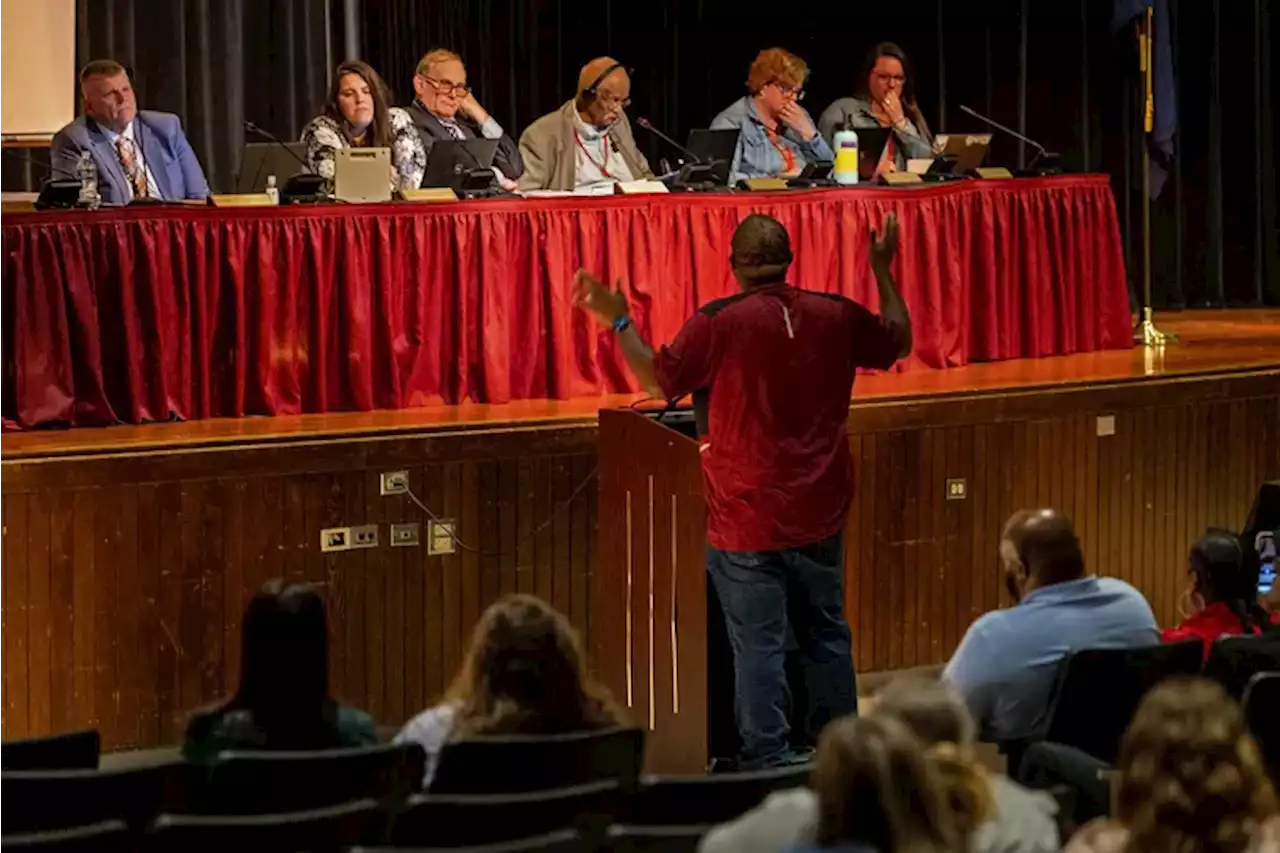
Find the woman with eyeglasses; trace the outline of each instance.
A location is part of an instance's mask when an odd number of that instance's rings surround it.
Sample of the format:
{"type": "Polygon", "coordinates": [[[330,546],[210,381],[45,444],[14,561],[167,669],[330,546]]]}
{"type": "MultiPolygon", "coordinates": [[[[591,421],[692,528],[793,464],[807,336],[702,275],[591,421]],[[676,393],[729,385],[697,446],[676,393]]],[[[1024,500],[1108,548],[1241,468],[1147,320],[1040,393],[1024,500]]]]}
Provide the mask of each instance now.
{"type": "Polygon", "coordinates": [[[801,105],[808,68],[803,59],[781,48],[770,48],[760,52],[750,67],[747,83],[748,94],[721,112],[711,123],[711,129],[741,129],[739,141],[731,169],[732,183],[744,178],[789,177],[799,175],[809,163],[835,160],[832,150],[815,125],[809,114],[801,105]]]}
{"type": "MultiPolygon", "coordinates": [[[[905,52],[894,43],[885,42],[876,45],[869,51],[858,79],[855,96],[838,99],[824,111],[819,120],[819,127],[824,138],[831,141],[836,131],[845,128],[889,128],[892,132],[877,165],[876,174],[893,171],[905,170],[908,158],[933,158],[931,134],[923,115],[916,102],[914,70],[905,52]]],[[[876,156],[870,152],[863,151],[861,156],[876,156]]]]}
{"type": "Polygon", "coordinates": [[[426,155],[421,139],[409,114],[403,109],[390,106],[390,98],[386,85],[376,71],[364,61],[348,60],[336,68],[322,114],[313,119],[303,130],[299,140],[307,145],[307,161],[312,170],[324,178],[331,188],[334,177],[336,151],[343,148],[360,147],[390,148],[391,153],[391,172],[389,176],[392,190],[419,188],[425,171],[426,155]]]}

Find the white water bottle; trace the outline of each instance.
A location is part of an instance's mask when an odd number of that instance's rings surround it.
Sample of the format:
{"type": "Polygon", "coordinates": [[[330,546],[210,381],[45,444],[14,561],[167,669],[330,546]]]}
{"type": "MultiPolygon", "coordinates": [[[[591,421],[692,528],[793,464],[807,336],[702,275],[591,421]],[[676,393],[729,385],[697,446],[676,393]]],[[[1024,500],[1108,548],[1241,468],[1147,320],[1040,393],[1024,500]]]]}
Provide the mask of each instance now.
{"type": "Polygon", "coordinates": [[[835,133],[832,140],[835,156],[832,177],[838,183],[844,185],[854,185],[858,183],[859,176],[858,169],[858,137],[855,131],[846,125],[835,133]]]}
{"type": "Polygon", "coordinates": [[[77,200],[77,205],[91,209],[98,209],[101,200],[98,188],[98,170],[90,152],[84,151],[81,155],[76,167],[75,174],[80,183],[80,187],[77,200]]]}
{"type": "Polygon", "coordinates": [[[265,191],[270,199],[272,204],[277,205],[280,203],[280,196],[275,175],[268,175],[265,191]]]}

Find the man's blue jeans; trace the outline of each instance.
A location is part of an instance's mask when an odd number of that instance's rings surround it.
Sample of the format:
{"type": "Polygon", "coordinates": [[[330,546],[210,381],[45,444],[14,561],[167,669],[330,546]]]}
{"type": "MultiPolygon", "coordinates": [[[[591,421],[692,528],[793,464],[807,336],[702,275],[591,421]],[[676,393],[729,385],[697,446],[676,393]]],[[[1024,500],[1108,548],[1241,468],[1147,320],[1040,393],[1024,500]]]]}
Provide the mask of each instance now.
{"type": "Polygon", "coordinates": [[[784,668],[787,631],[790,624],[803,659],[809,706],[804,717],[810,732],[818,732],[830,719],[856,712],[856,690],[850,631],[843,614],[843,534],[838,534],[813,545],[771,552],[730,552],[707,547],[707,570],[722,608],[734,659],[735,681],[735,714],[743,748],[738,760],[741,769],[756,769],[785,763],[793,757],[789,742],[789,692],[784,668]]]}

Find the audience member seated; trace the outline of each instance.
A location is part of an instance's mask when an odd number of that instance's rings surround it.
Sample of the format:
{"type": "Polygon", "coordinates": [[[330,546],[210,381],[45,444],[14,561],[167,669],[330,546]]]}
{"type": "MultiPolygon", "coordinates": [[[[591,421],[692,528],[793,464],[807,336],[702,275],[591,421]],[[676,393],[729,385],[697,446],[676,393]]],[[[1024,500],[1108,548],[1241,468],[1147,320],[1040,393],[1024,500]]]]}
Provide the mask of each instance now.
{"type": "Polygon", "coordinates": [[[943,679],[958,689],[976,719],[982,741],[1005,741],[1029,736],[1047,707],[1060,664],[1070,653],[1083,649],[1129,648],[1158,645],[1161,637],[1149,604],[1137,590],[1121,580],[1086,575],[1082,550],[1069,520],[1053,509],[1017,511],[1005,525],[999,547],[1007,589],[1015,606],[986,613],[971,625],[943,672],[943,679]]]}
{"type": "Polygon", "coordinates": [[[1228,530],[1210,529],[1191,547],[1188,559],[1188,571],[1192,587],[1180,597],[1179,608],[1185,618],[1177,627],[1164,629],[1162,633],[1164,641],[1169,643],[1198,638],[1205,642],[1205,656],[1207,660],[1215,640],[1224,635],[1259,635],[1272,623],[1273,617],[1258,604],[1256,593],[1256,578],[1247,578],[1244,569],[1244,553],[1238,538],[1228,530]],[[1189,598],[1190,606],[1184,604],[1189,598]]]}
{"type": "Polygon", "coordinates": [[[379,147],[391,150],[391,172],[389,178],[392,190],[419,188],[425,172],[426,156],[422,141],[411,117],[404,109],[390,106],[390,95],[382,79],[374,69],[362,61],[350,60],[339,65],[334,74],[323,113],[311,120],[304,129],[299,140],[307,145],[307,160],[310,168],[332,186],[335,174],[335,154],[338,149],[357,147],[379,147]]]}
{"type": "Polygon", "coordinates": [[[130,75],[120,63],[112,60],[95,60],[84,66],[79,76],[84,114],[60,130],[53,139],[50,152],[51,172],[56,179],[77,179],[76,169],[83,153],[89,152],[97,169],[98,192],[104,204],[123,205],[137,199],[177,200],[206,198],[210,193],[202,168],[183,131],[179,117],[170,113],[138,109],[130,75]]]}
{"type": "Polygon", "coordinates": [[[735,183],[742,178],[791,177],[800,174],[808,163],[835,160],[831,148],[819,133],[808,112],[801,106],[808,69],[803,59],[780,48],[770,48],[760,52],[750,67],[747,83],[748,94],[722,111],[711,123],[711,129],[740,129],[740,135],[731,170],[731,180],[735,183]]]}
{"type": "Polygon", "coordinates": [[[1200,679],[1180,679],[1160,684],[1145,697],[1123,739],[1115,787],[1113,818],[1096,821],[1081,829],[1066,847],[1067,853],[1167,853],[1171,851],[1213,851],[1217,853],[1242,853],[1280,850],[1280,825],[1275,794],[1262,765],[1257,746],[1246,731],[1241,711],[1218,684],[1200,679]]]}
{"type": "Polygon", "coordinates": [[[436,49],[425,54],[419,62],[413,80],[416,98],[406,109],[418,131],[427,156],[436,140],[461,140],[481,137],[498,141],[493,167],[502,190],[515,191],[517,180],[523,172],[523,164],[516,144],[489,113],[480,105],[467,82],[466,68],[457,54],[445,49],[436,49]]]}
{"type": "Polygon", "coordinates": [[[933,158],[932,140],[926,121],[916,102],[914,69],[904,51],[895,44],[886,42],[874,46],[868,54],[856,84],[856,95],[834,101],[819,117],[819,130],[829,142],[840,128],[890,128],[892,132],[883,152],[860,151],[862,156],[880,156],[875,173],[905,170],[909,158],[933,158]]]}
{"type": "Polygon", "coordinates": [[[396,743],[414,742],[423,746],[427,757],[424,787],[429,786],[441,750],[447,741],[475,736],[509,734],[556,734],[608,728],[621,724],[622,718],[607,690],[586,675],[579,638],[564,616],[542,600],[526,595],[507,595],[489,607],[478,622],[460,670],[441,704],[426,710],[408,722],[395,738],[396,743]]]}
{"type": "Polygon", "coordinates": [[[284,586],[280,580],[269,581],[247,606],[242,623],[240,682],[235,695],[220,707],[195,715],[188,725],[182,754],[190,761],[211,762],[222,750],[307,750],[367,746],[376,743],[376,733],[372,717],[361,711],[341,706],[330,696],[328,676],[328,631],[323,601],[311,587],[303,585],[284,586]]]}
{"type": "MultiPolygon", "coordinates": [[[[1060,848],[1055,820],[1056,804],[1047,794],[1032,792],[999,775],[987,775],[973,756],[974,724],[962,701],[950,688],[938,682],[907,677],[894,680],[877,696],[872,717],[891,717],[903,722],[924,745],[939,777],[945,798],[964,835],[970,839],[970,853],[1052,853],[1060,848]],[[983,821],[979,805],[990,800],[991,812],[983,821]]],[[[807,787],[772,794],[762,805],[737,820],[709,833],[700,849],[706,853],[772,853],[790,846],[814,843],[818,821],[818,795],[807,787]]]]}
{"type": "Polygon", "coordinates": [[[625,111],[630,102],[631,83],[628,71],[611,57],[601,57],[591,61],[580,70],[575,98],[531,124],[520,137],[519,148],[525,171],[518,183],[520,190],[593,191],[636,180],[654,178],[646,159],[637,148],[625,111]]]}

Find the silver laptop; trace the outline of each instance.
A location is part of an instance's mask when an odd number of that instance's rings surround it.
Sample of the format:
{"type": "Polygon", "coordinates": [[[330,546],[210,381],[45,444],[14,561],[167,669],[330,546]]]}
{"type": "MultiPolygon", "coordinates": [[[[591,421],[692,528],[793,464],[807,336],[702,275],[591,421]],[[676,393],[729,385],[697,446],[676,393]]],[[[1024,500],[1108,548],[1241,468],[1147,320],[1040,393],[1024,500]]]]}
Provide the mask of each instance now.
{"type": "Polygon", "coordinates": [[[349,202],[382,202],[391,200],[391,165],[390,148],[342,148],[335,151],[334,194],[336,198],[349,202]]]}

